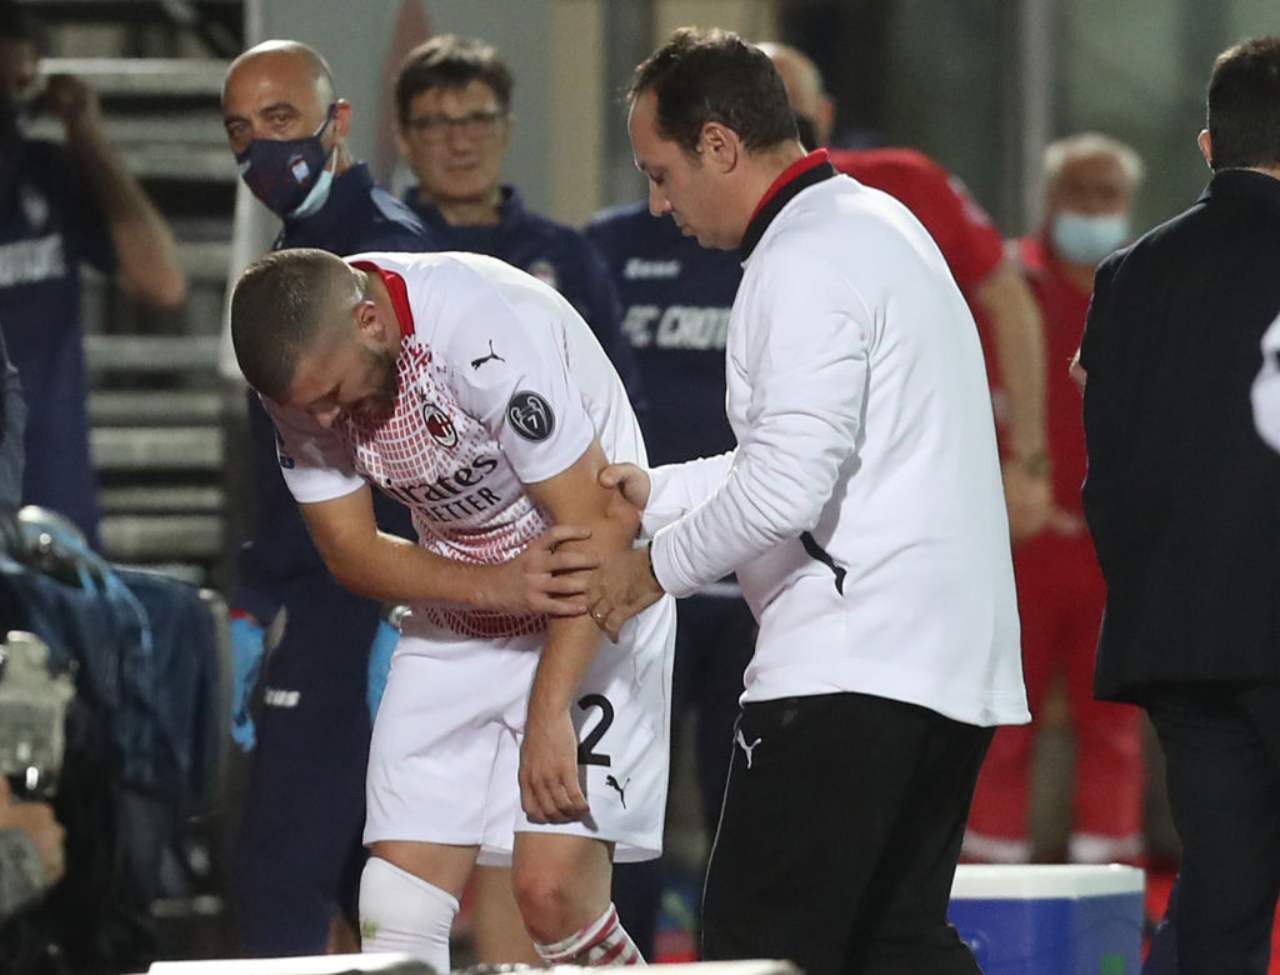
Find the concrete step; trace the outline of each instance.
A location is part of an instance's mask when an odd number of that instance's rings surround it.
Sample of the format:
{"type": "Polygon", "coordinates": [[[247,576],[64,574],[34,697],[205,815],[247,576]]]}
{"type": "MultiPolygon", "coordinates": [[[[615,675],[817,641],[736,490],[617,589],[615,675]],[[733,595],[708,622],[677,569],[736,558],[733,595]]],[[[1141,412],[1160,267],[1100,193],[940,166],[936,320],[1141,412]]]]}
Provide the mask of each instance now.
{"type": "Polygon", "coordinates": [[[137,563],[211,561],[221,557],[225,544],[225,522],[222,517],[213,515],[107,515],[100,520],[100,534],[105,552],[111,560],[137,563]]]}
{"type": "Polygon", "coordinates": [[[176,97],[207,97],[217,104],[228,63],[217,59],[175,58],[43,58],[39,65],[40,75],[68,74],[75,75],[93,87],[100,95],[112,97],[152,97],[160,99],[176,97]]]}
{"type": "Polygon", "coordinates": [[[198,390],[173,390],[151,391],[125,390],[99,390],[90,392],[88,403],[90,422],[95,426],[171,425],[175,423],[217,425],[221,422],[222,398],[218,392],[198,390]]]}
{"type": "Polygon", "coordinates": [[[84,345],[87,364],[91,370],[178,371],[200,371],[212,375],[216,372],[220,340],[217,335],[162,335],[154,336],[132,335],[98,335],[86,335],[84,345]]]}
{"type": "Polygon", "coordinates": [[[180,241],[178,245],[179,258],[184,272],[190,282],[215,283],[225,283],[228,273],[231,246],[229,241],[180,241]]]}
{"type": "Polygon", "coordinates": [[[90,430],[91,457],[96,468],[112,471],[149,471],[166,470],[213,471],[221,468],[224,458],[223,431],[213,427],[184,426],[147,428],[105,427],[90,430]]]}
{"type": "Polygon", "coordinates": [[[225,507],[225,495],[221,487],[202,485],[128,485],[100,489],[98,495],[100,507],[106,514],[162,514],[169,513],[183,515],[206,514],[222,514],[225,507]]]}

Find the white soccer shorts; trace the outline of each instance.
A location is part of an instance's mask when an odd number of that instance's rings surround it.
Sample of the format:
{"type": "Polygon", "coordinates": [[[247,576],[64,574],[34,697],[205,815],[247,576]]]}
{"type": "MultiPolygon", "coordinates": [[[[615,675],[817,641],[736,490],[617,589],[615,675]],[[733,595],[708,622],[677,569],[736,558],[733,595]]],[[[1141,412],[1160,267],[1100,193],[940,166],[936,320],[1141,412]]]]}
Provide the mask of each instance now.
{"type": "Polygon", "coordinates": [[[405,620],[375,724],[368,769],[365,844],[389,839],[479,846],[479,864],[509,864],[515,831],[581,835],[615,843],[614,861],[627,862],[657,858],[661,852],[668,779],[671,684],[675,629],[674,601],[668,596],[625,625],[616,645],[604,639],[570,710],[579,741],[579,773],[591,811],[588,820],[564,825],[531,824],[521,809],[518,770],[528,697],[545,634],[501,639],[470,638],[436,626],[419,614],[405,620]]]}

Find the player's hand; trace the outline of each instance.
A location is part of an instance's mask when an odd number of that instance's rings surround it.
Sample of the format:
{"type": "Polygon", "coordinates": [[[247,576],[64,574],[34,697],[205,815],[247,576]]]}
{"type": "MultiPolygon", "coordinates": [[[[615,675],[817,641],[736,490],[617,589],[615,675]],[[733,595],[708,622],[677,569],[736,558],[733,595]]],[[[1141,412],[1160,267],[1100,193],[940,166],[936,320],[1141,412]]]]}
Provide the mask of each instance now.
{"type": "Polygon", "coordinates": [[[1015,544],[1039,535],[1049,526],[1054,510],[1051,479],[1047,474],[1031,474],[1017,460],[1004,463],[1002,470],[1005,497],[1008,515],[1011,541],[1015,544]]]}
{"type": "Polygon", "coordinates": [[[641,512],[646,508],[651,492],[651,480],[647,472],[634,464],[621,463],[607,466],[600,471],[598,478],[600,485],[610,490],[617,488],[624,499],[641,512]]]}
{"type": "Polygon", "coordinates": [[[557,524],[532,542],[521,554],[498,569],[498,581],[492,594],[495,608],[519,614],[542,614],[554,616],[580,616],[587,610],[585,596],[587,577],[583,571],[597,568],[601,564],[598,555],[577,547],[563,547],[565,542],[586,540],[591,536],[591,529],[557,524]]]}
{"type": "Polygon", "coordinates": [[[526,729],[521,751],[519,776],[522,808],[531,821],[539,824],[572,822],[584,819],[591,812],[579,782],[577,756],[578,744],[574,728],[567,709],[560,708],[541,710],[531,704],[526,723],[526,729]]]}
{"type": "Polygon", "coordinates": [[[48,803],[13,801],[7,779],[0,775],[0,829],[16,829],[25,832],[30,838],[42,863],[49,886],[55,883],[65,874],[65,830],[55,817],[52,807],[48,803]]]}
{"type": "Polygon", "coordinates": [[[592,619],[616,644],[622,626],[631,618],[657,601],[665,593],[652,573],[649,545],[638,548],[630,549],[608,559],[602,568],[591,574],[587,592],[587,601],[592,619]]]}

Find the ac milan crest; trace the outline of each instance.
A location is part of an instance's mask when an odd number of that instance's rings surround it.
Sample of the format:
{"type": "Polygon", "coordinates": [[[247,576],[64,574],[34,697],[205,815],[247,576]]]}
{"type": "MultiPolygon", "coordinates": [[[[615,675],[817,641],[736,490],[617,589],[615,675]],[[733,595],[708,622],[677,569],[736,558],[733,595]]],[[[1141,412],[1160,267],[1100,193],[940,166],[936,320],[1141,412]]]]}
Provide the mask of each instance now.
{"type": "Polygon", "coordinates": [[[456,430],[449,415],[432,403],[427,403],[422,406],[423,416],[427,430],[431,437],[439,444],[447,448],[455,447],[458,441],[456,430]]]}

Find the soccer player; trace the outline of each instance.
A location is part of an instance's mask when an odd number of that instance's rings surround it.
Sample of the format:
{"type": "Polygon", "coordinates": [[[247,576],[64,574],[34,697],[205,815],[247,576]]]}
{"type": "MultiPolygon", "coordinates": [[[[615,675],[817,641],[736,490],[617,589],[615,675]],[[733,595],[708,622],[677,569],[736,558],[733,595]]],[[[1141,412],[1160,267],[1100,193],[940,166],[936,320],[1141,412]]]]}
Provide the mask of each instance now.
{"type": "MultiPolygon", "coordinates": [[[[589,543],[563,528],[565,547],[583,546],[579,566],[631,546],[637,525],[632,509],[596,483],[607,457],[644,462],[644,445],[620,381],[589,329],[564,298],[537,280],[490,258],[456,253],[432,255],[374,254],[343,261],[319,250],[277,251],[245,271],[232,298],[232,333],[241,370],[263,397],[280,431],[280,465],[324,560],[340,583],[364,595],[411,605],[374,729],[369,765],[365,841],[372,854],[362,877],[360,907],[365,950],[406,950],[447,971],[449,930],[461,891],[475,863],[513,863],[516,900],[539,953],[549,963],[608,964],[640,960],[609,902],[611,860],[652,858],[660,852],[666,789],[669,693],[675,610],[665,600],[637,619],[617,645],[600,646],[600,632],[587,616],[552,619],[485,605],[490,579],[552,523],[589,527],[589,543]],[[420,540],[417,546],[380,533],[372,516],[370,484],[409,507],[420,540]]],[[[548,590],[577,585],[573,580],[547,579],[548,590]]]]}
{"type": "MultiPolygon", "coordinates": [[[[371,728],[366,702],[366,665],[379,626],[380,604],[343,590],[327,572],[278,470],[273,426],[254,395],[247,401],[254,514],[251,538],[240,554],[237,584],[230,601],[235,681],[232,734],[239,747],[253,753],[237,852],[235,895],[243,951],[255,957],[317,954],[343,932],[341,917],[355,917],[359,873],[363,863],[364,783],[371,728]],[[264,706],[255,726],[249,706],[263,666],[265,633],[283,610],[286,623],[262,675],[264,706]]],[[[437,249],[433,240],[409,209],[375,185],[367,166],[354,158],[346,140],[356,108],[338,94],[328,64],[316,50],[295,41],[273,40],[245,51],[230,64],[222,90],[223,126],[244,180],[259,201],[283,221],[275,247],[318,247],[340,255],[372,250],[421,251],[437,249]]],[[[412,538],[412,527],[402,507],[383,497],[376,506],[379,524],[385,530],[412,538]]]]}

